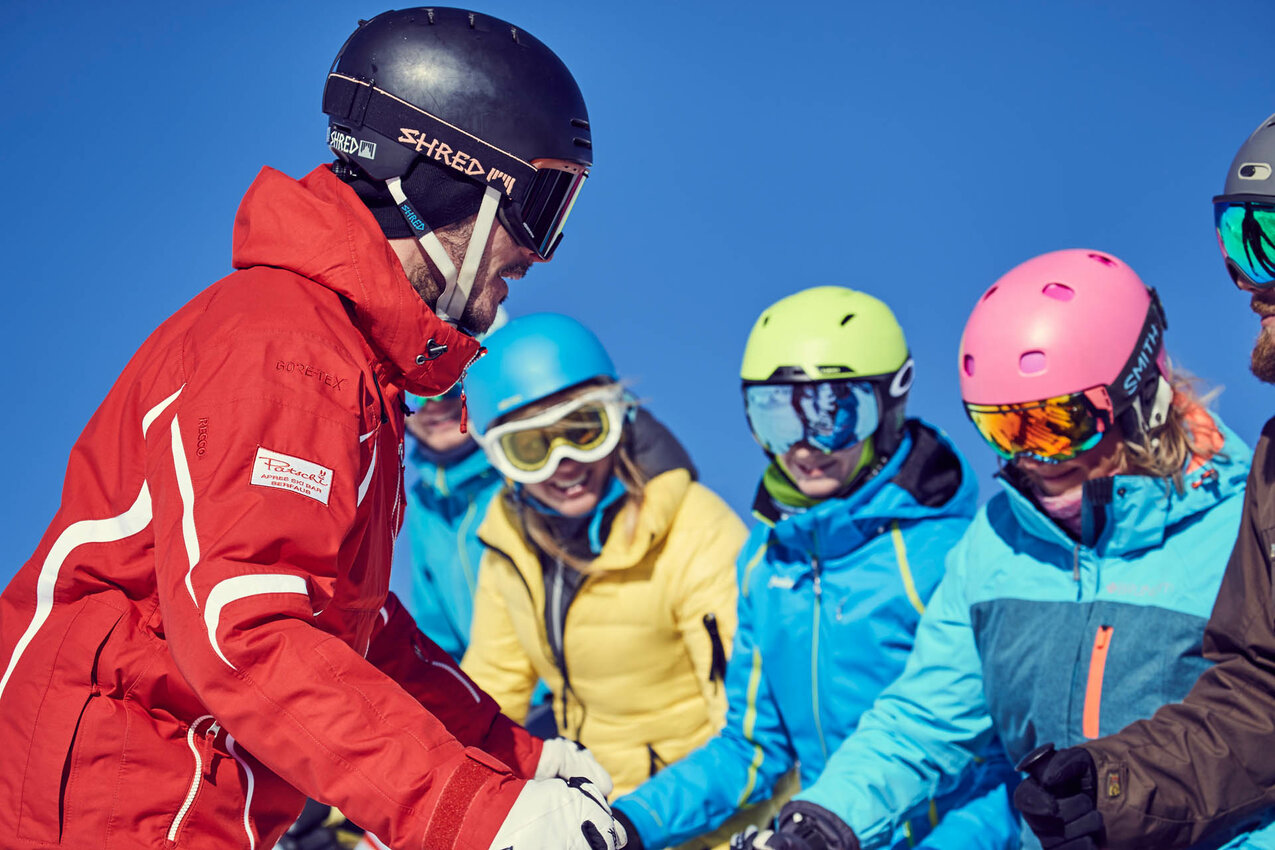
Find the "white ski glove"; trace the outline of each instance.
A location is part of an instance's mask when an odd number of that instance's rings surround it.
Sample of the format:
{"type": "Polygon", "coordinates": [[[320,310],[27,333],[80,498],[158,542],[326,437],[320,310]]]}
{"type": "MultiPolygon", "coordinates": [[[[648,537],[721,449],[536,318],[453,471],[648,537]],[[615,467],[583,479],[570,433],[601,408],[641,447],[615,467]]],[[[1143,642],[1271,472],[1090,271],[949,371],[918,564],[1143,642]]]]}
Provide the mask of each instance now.
{"type": "Polygon", "coordinates": [[[605,796],[609,796],[613,788],[613,782],[607,771],[583,745],[565,738],[559,737],[543,741],[542,753],[534,775],[536,779],[584,777],[594,784],[605,796]]]}
{"type": "Polygon", "coordinates": [[[623,850],[628,840],[623,827],[614,820],[605,799],[598,788],[584,778],[577,777],[569,780],[549,779],[528,781],[512,806],[491,845],[491,850],[623,850]]]}

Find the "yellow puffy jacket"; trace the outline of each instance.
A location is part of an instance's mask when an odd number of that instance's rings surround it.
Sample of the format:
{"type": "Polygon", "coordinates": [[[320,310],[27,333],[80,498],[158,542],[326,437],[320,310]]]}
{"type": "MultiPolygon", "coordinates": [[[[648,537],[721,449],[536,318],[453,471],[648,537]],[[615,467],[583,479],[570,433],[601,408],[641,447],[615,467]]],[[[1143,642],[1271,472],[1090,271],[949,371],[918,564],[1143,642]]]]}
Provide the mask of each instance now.
{"type": "Polygon", "coordinates": [[[655,476],[648,484],[639,509],[630,500],[621,509],[602,548],[568,610],[563,626],[564,674],[555,661],[546,636],[544,583],[540,560],[524,538],[512,507],[504,497],[493,499],[478,535],[487,548],[480,568],[469,646],[461,667],[517,721],[524,720],[536,682],[542,678],[553,692],[558,732],[587,746],[615,780],[615,796],[633,789],[662,765],[682,758],[721,728],[725,712],[724,685],[712,676],[713,643],[704,621],[707,614],[715,616],[722,647],[729,649],[736,624],[735,558],[746,536],[745,526],[719,497],[678,468],[655,476]]]}

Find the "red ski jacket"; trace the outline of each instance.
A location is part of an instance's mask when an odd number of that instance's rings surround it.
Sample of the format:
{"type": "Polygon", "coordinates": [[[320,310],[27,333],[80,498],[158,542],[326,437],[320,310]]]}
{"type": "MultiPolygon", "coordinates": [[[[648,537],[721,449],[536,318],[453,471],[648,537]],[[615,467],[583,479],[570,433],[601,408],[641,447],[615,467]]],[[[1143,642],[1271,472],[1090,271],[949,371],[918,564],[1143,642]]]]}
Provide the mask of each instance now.
{"type": "Polygon", "coordinates": [[[72,449],[59,510],[35,553],[0,596],[0,842],[6,847],[270,849],[309,796],[333,805],[396,848],[485,850],[538,759],[541,745],[511,721],[423,634],[387,589],[393,542],[402,520],[402,388],[427,396],[447,390],[477,356],[478,344],[438,320],[411,288],[392,249],[357,196],[324,166],[298,182],[266,168],[250,188],[235,219],[233,273],[204,291],[161,325],[136,353],[72,449]]]}

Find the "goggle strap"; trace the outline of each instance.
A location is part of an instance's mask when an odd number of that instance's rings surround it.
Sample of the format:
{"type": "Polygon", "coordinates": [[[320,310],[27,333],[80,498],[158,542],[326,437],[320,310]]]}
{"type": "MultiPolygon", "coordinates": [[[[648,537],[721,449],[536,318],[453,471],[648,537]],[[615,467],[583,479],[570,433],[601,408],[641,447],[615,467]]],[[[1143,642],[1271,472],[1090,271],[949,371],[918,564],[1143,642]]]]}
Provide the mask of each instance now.
{"type": "Polygon", "coordinates": [[[469,299],[473,283],[482,260],[500,201],[500,194],[493,187],[486,187],[459,274],[448,285],[438,300],[436,311],[443,315],[459,320],[469,299]]]}
{"type": "Polygon", "coordinates": [[[1150,369],[1159,374],[1156,360],[1163,346],[1163,335],[1168,326],[1156,289],[1148,287],[1151,299],[1136,344],[1114,381],[1107,386],[1114,413],[1118,414],[1137,401],[1140,389],[1150,369]]]}
{"type": "MultiPolygon", "coordinates": [[[[453,286],[457,276],[457,270],[441,242],[430,228],[418,237],[418,241],[444,278],[445,286],[449,288],[453,286]]],[[[386,186],[409,225],[415,231],[416,225],[411,216],[416,216],[418,221],[423,221],[412,207],[401,186],[401,177],[387,179],[386,186]]]]}
{"type": "Polygon", "coordinates": [[[447,167],[479,184],[500,187],[509,198],[520,197],[538,170],[531,163],[375,86],[372,82],[333,72],[329,74],[324,94],[324,111],[336,122],[354,125],[351,129],[366,127],[415,151],[422,158],[447,167]]]}

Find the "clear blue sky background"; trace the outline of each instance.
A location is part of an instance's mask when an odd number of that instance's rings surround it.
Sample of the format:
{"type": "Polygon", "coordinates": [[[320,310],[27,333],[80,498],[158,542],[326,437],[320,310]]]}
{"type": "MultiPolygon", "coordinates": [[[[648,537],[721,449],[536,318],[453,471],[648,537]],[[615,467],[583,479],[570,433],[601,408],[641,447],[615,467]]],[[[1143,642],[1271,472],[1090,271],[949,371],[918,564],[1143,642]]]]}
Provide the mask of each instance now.
{"type": "MultiPolygon", "coordinates": [[[[601,3],[489,0],[480,9],[513,21],[553,47],[576,74],[590,107],[597,161],[558,258],[512,288],[512,313],[560,308],[594,327],[638,390],[689,446],[708,483],[744,512],[764,461],[742,419],[736,372],[747,331],[763,306],[796,289],[830,282],[864,289],[891,302],[907,332],[919,367],[910,408],[947,429],[975,462],[985,497],[993,491],[994,461],[963,417],[956,382],[956,352],[963,319],[991,280],[1032,254],[1063,247],[1094,247],[1119,254],[1160,290],[1170,318],[1167,344],[1182,364],[1225,388],[1219,410],[1247,438],[1275,411],[1275,395],[1246,372],[1257,320],[1224,273],[1212,231],[1210,202],[1240,141],[1275,108],[1275,77],[1269,67],[1275,7],[1265,0],[1097,2],[691,2],[601,3]]],[[[0,313],[0,359],[8,379],[0,435],[8,472],[0,496],[0,581],[27,559],[58,505],[66,458],[72,443],[137,346],[172,311],[229,270],[230,229],[239,198],[263,164],[300,176],[328,157],[319,97],[330,60],[358,19],[384,10],[380,2],[9,3],[0,33],[0,137],[4,144],[0,239],[6,309],[0,313]]]]}

